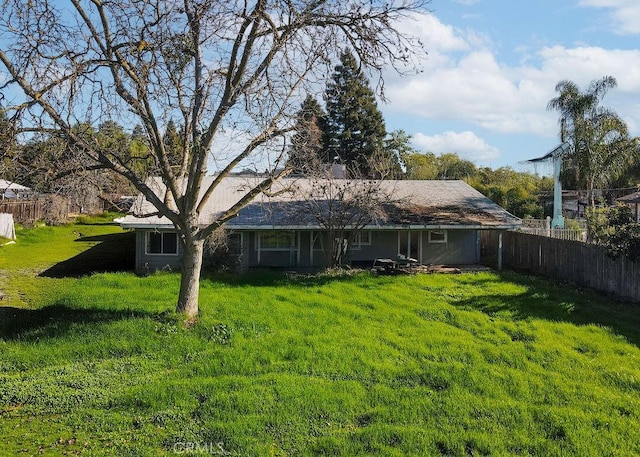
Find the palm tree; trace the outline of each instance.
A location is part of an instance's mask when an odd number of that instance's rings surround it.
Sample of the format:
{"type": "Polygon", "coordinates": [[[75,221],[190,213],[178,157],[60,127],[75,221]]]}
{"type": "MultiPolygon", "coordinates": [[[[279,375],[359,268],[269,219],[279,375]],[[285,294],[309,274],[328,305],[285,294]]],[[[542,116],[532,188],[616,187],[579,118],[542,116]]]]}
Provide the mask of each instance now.
{"type": "Polygon", "coordinates": [[[583,143],[579,146],[581,153],[577,158],[577,166],[582,172],[587,193],[591,207],[595,207],[595,195],[594,190],[599,187],[604,188],[621,176],[628,166],[637,161],[637,139],[629,137],[627,125],[616,113],[610,110],[601,108],[584,121],[583,143]]]}
{"type": "Polygon", "coordinates": [[[617,178],[635,156],[635,141],[629,138],[626,124],[614,111],[599,106],[600,102],[609,89],[614,88],[617,84],[613,76],[606,76],[598,80],[593,80],[584,92],[573,82],[568,80],[560,81],[555,88],[559,95],[548,103],[547,110],[560,111],[561,140],[570,142],[571,151],[565,159],[562,178],[565,186],[571,185],[587,189],[590,206],[595,206],[594,189],[598,186],[604,187],[617,178]]]}

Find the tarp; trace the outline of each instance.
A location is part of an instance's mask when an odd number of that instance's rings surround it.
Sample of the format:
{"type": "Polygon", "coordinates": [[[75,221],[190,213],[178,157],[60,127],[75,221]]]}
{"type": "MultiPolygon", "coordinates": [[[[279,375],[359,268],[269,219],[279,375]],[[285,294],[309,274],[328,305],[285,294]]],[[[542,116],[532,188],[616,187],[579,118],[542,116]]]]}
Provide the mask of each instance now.
{"type": "Polygon", "coordinates": [[[16,240],[13,215],[8,213],[0,213],[0,236],[12,240],[16,240]]]}
{"type": "Polygon", "coordinates": [[[9,181],[0,178],[0,196],[4,198],[14,199],[19,198],[26,198],[33,193],[31,189],[22,185],[9,181]]]}

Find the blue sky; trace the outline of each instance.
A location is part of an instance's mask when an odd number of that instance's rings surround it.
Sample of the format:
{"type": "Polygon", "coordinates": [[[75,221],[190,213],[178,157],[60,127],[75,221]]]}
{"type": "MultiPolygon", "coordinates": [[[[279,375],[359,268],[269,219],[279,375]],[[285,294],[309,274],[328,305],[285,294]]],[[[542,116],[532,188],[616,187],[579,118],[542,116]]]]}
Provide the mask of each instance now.
{"type": "MultiPolygon", "coordinates": [[[[429,14],[404,21],[400,26],[404,31],[421,39],[428,54],[422,62],[421,74],[402,78],[390,71],[385,74],[385,92],[389,103],[379,103],[389,131],[402,129],[411,135],[417,151],[435,153],[454,152],[480,166],[510,166],[518,170],[550,173],[549,169],[534,170],[523,161],[543,155],[558,145],[558,114],[546,110],[547,103],[556,96],[555,85],[566,78],[584,87],[591,81],[609,74],[617,79],[618,87],[608,93],[602,104],[617,111],[627,123],[633,136],[640,136],[640,0],[431,0],[429,14]]],[[[223,159],[235,152],[232,139],[225,143],[223,159]]],[[[263,158],[257,158],[257,169],[264,169],[263,158]]],[[[212,169],[220,168],[214,162],[212,169]]]]}
{"type": "Polygon", "coordinates": [[[535,171],[521,162],[542,155],[558,145],[558,114],[546,110],[547,102],[556,96],[555,85],[566,78],[585,88],[591,80],[610,75],[616,78],[618,86],[607,94],[602,103],[618,112],[625,120],[634,136],[640,135],[640,0],[432,0],[429,15],[403,24],[405,30],[421,38],[428,53],[419,75],[402,78],[390,73],[386,77],[387,104],[380,103],[389,130],[402,129],[413,136],[414,146],[420,151],[455,152],[481,166],[509,166],[522,171],[535,171]]]}

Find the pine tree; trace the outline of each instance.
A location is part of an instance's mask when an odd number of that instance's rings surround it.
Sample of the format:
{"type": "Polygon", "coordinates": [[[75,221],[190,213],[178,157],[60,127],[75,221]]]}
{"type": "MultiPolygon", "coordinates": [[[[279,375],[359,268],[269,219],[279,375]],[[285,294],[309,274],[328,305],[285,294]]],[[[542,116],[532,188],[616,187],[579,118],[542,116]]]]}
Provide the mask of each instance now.
{"type": "Polygon", "coordinates": [[[182,161],[184,145],[183,136],[179,133],[178,128],[172,118],[167,123],[163,140],[167,156],[168,156],[169,162],[173,167],[179,167],[182,161]]]}
{"type": "Polygon", "coordinates": [[[18,149],[17,141],[14,129],[12,124],[1,105],[0,106],[0,176],[5,179],[12,180],[20,177],[18,170],[19,168],[16,158],[18,149]]]}
{"type": "Polygon", "coordinates": [[[375,95],[352,53],[346,51],[341,54],[341,63],[337,65],[331,81],[327,84],[326,95],[327,117],[326,142],[329,158],[345,165],[350,172],[365,177],[378,177],[375,168],[375,162],[384,162],[380,156],[385,151],[384,142],[386,131],[383,117],[377,106],[375,95]]]}
{"type": "Polygon", "coordinates": [[[330,162],[325,144],[326,115],[317,100],[312,95],[307,95],[297,115],[295,130],[296,132],[292,138],[289,153],[289,164],[292,168],[294,173],[308,175],[318,170],[321,164],[330,162]]]}

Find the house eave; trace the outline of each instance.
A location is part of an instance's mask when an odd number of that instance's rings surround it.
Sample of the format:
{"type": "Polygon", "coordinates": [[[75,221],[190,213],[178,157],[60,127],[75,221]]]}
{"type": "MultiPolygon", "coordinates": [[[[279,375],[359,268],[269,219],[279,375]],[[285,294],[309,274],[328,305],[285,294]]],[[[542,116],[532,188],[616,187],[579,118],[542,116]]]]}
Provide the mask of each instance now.
{"type": "MultiPolygon", "coordinates": [[[[436,224],[431,225],[369,225],[358,228],[364,230],[388,231],[409,230],[507,230],[520,228],[522,224],[480,225],[482,224],[464,225],[436,224]]],[[[228,224],[224,226],[231,230],[326,230],[326,227],[305,225],[232,225],[228,224]]],[[[344,230],[352,230],[355,228],[347,225],[344,230]]]]}
{"type": "MultiPolygon", "coordinates": [[[[494,225],[472,224],[399,224],[377,225],[368,225],[360,228],[364,230],[388,231],[409,230],[505,230],[516,229],[520,227],[520,223],[514,224],[498,224],[494,225]]],[[[225,224],[226,229],[240,231],[275,230],[299,230],[303,231],[312,230],[324,230],[327,228],[317,225],[285,225],[263,224],[248,225],[236,224],[225,224]]],[[[119,223],[123,229],[169,230],[174,229],[173,223],[152,223],[140,221],[132,222],[123,221],[119,223]]],[[[344,230],[354,230],[353,226],[346,226],[344,230]]]]}

